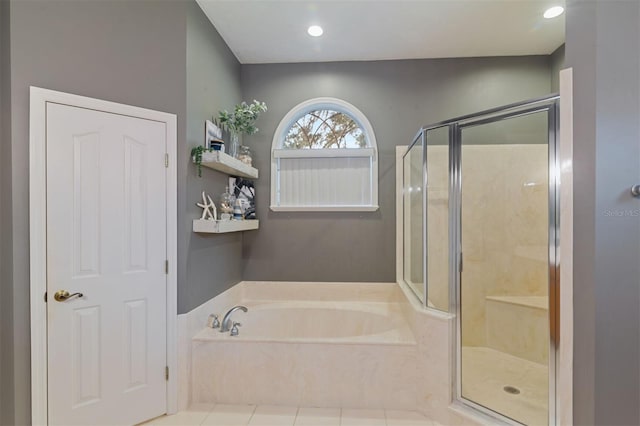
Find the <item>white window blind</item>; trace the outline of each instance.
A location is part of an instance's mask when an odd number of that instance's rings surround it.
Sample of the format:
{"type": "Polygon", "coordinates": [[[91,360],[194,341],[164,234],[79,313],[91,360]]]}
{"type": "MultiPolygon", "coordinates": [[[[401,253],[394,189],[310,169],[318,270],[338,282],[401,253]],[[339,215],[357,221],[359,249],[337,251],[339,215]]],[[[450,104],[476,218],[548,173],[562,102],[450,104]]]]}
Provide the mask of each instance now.
{"type": "Polygon", "coordinates": [[[311,100],[296,107],[284,118],[274,136],[272,153],[271,209],[275,211],[370,211],[377,210],[377,155],[375,141],[371,127],[365,117],[354,107],[340,100],[321,98],[321,100],[311,100]],[[359,136],[358,140],[354,139],[347,140],[341,139],[340,126],[347,122],[350,131],[359,136]],[[340,111],[336,114],[343,115],[332,132],[326,129],[332,125],[331,115],[334,111],[340,111]],[[314,129],[312,120],[318,116],[323,117],[322,123],[314,129]],[[290,138],[292,134],[296,134],[297,139],[290,138]],[[318,136],[324,130],[325,135],[318,136]]]}

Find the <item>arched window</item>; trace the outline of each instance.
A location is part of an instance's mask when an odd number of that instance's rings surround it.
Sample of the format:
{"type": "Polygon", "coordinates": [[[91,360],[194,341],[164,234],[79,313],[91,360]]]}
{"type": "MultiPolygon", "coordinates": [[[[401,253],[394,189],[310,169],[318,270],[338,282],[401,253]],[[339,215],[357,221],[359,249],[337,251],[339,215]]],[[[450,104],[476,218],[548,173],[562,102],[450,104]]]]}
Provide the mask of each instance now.
{"type": "Polygon", "coordinates": [[[272,147],[271,184],[271,209],[275,211],[373,211],[378,209],[377,180],[377,147],[373,129],[364,115],[353,105],[335,98],[315,98],[297,105],[283,119],[275,132],[272,147]]]}

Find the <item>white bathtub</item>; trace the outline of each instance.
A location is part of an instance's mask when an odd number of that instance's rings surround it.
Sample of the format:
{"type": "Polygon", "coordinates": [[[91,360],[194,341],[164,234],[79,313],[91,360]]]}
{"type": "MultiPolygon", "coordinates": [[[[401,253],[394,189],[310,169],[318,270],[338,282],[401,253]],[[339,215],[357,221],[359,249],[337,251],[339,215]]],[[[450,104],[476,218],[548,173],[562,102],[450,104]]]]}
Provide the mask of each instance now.
{"type": "Polygon", "coordinates": [[[367,302],[340,302],[314,301],[262,302],[246,301],[242,304],[248,308],[249,312],[236,311],[233,315],[233,320],[242,324],[239,328],[240,334],[232,337],[229,333],[220,333],[218,329],[205,329],[195,337],[195,341],[224,340],[264,342],[361,343],[415,345],[415,340],[398,304],[367,302]]]}
{"type": "Polygon", "coordinates": [[[244,294],[243,300],[235,301],[250,309],[247,313],[236,311],[232,318],[242,324],[239,335],[232,337],[215,329],[204,329],[195,336],[192,342],[192,402],[292,405],[296,406],[416,409],[416,369],[417,347],[415,339],[402,313],[403,306],[394,297],[381,299],[361,297],[366,300],[330,300],[323,296],[311,301],[310,293],[303,289],[304,300],[281,299],[281,294],[244,294]]]}

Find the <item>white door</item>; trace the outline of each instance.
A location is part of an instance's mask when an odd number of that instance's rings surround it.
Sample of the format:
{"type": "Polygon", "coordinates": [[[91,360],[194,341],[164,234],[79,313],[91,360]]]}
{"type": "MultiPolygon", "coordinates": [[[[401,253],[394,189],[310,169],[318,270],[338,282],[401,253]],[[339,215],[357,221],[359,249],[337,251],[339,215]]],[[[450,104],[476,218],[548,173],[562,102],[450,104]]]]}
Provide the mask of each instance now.
{"type": "Polygon", "coordinates": [[[167,397],[166,296],[167,223],[166,216],[167,170],[165,166],[166,140],[165,123],[48,102],[46,110],[47,214],[48,419],[50,424],[68,425],[133,424],[165,413],[167,397]],[[60,291],[82,294],[58,302],[53,295],[60,291]]]}

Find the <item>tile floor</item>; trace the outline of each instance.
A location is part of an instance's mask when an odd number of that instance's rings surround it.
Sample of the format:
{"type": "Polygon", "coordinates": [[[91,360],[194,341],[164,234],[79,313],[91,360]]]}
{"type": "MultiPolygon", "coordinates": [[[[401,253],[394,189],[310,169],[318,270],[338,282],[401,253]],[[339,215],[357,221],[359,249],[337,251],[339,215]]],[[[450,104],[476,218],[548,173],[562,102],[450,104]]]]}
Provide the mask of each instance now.
{"type": "Polygon", "coordinates": [[[376,409],[372,410],[354,409],[289,407],[262,405],[258,406],[248,405],[204,404],[196,404],[186,410],[170,416],[163,416],[149,421],[144,425],[161,425],[190,426],[199,425],[222,426],[237,426],[241,425],[256,426],[440,426],[417,412],[376,409]]]}

